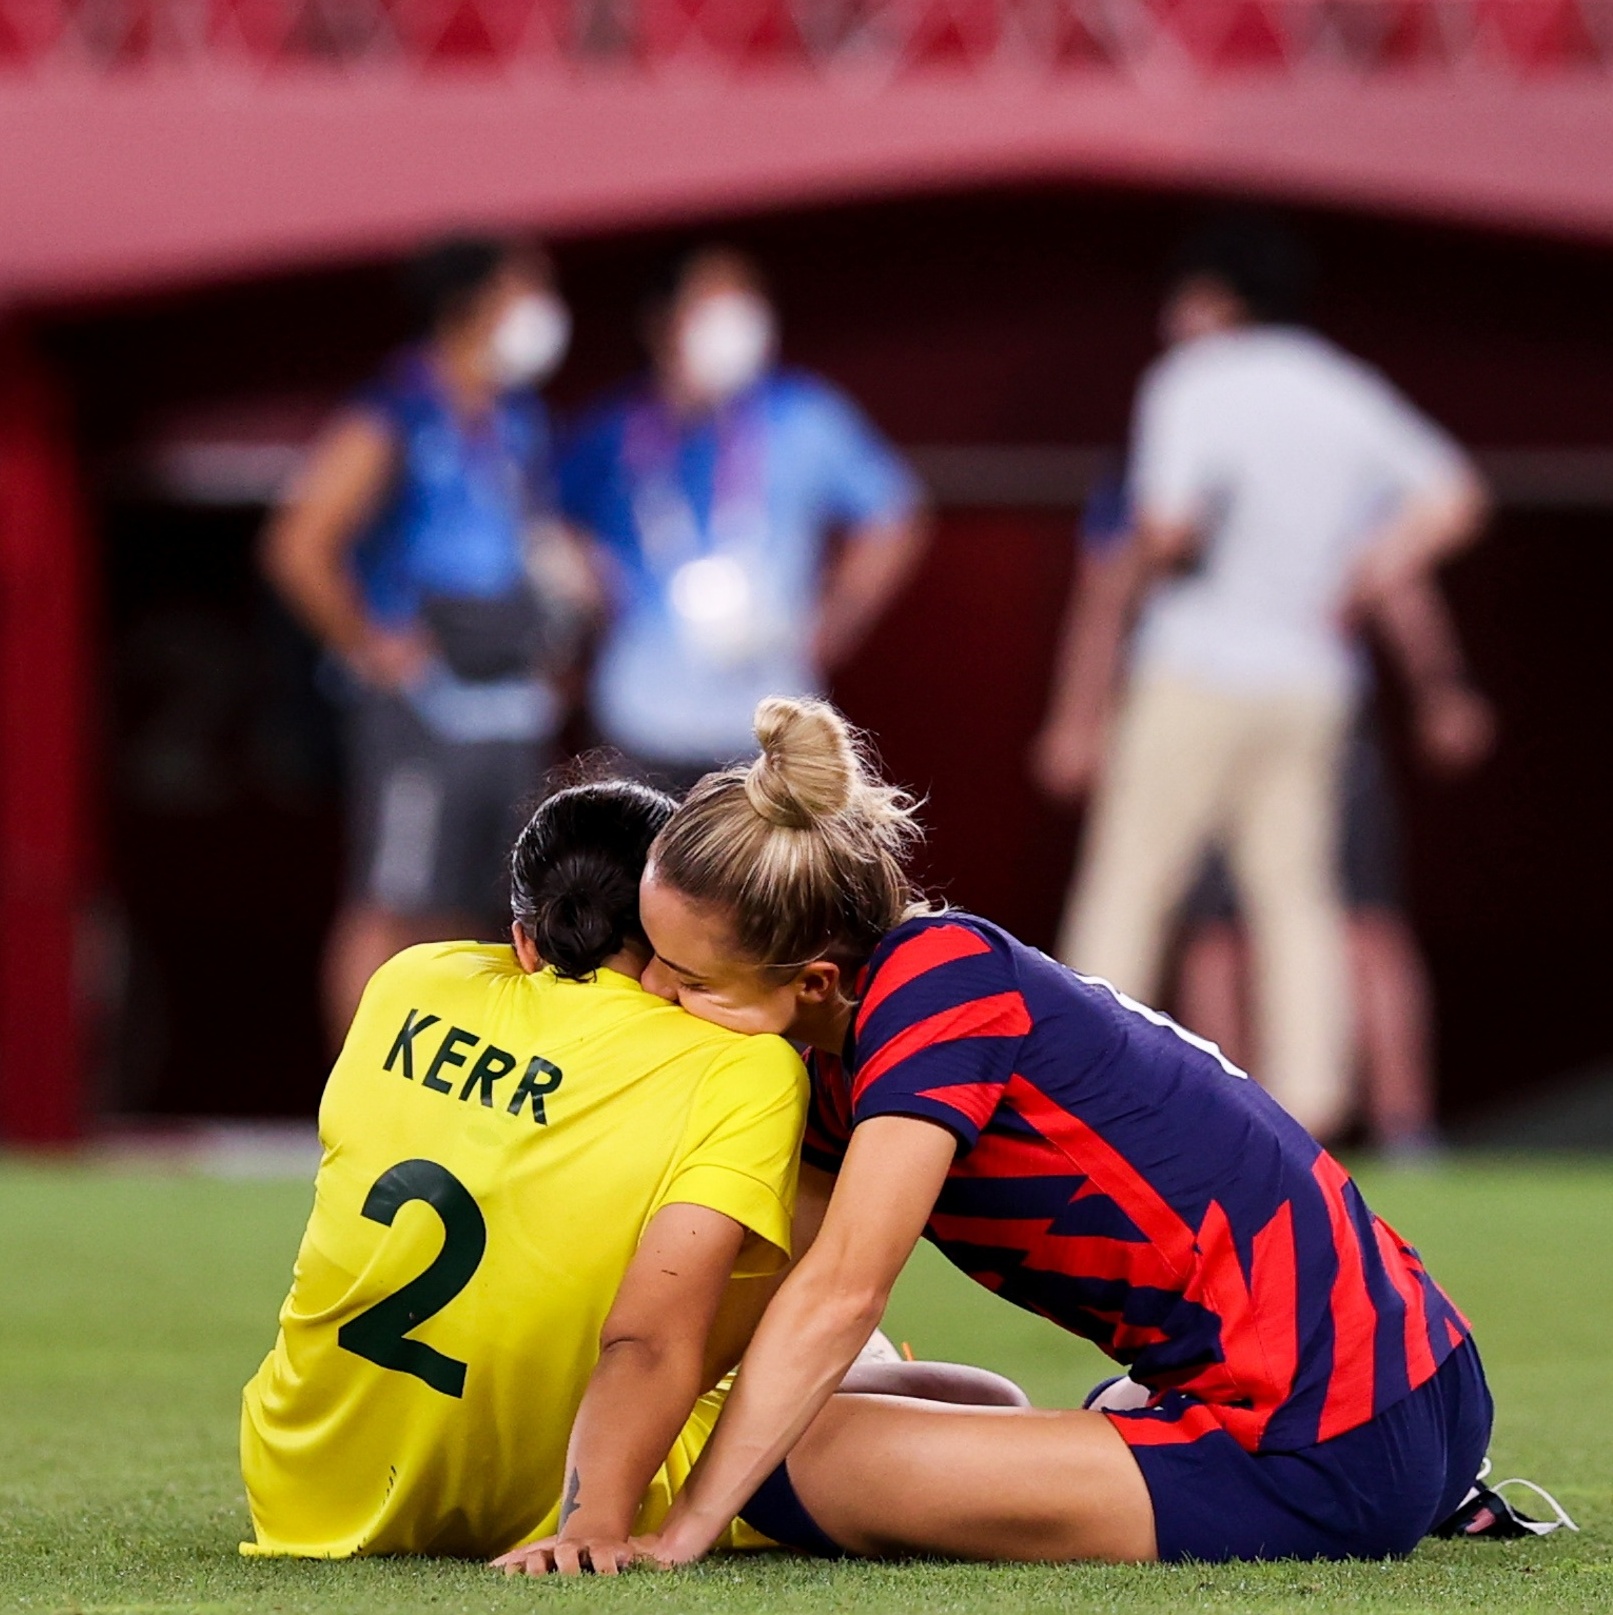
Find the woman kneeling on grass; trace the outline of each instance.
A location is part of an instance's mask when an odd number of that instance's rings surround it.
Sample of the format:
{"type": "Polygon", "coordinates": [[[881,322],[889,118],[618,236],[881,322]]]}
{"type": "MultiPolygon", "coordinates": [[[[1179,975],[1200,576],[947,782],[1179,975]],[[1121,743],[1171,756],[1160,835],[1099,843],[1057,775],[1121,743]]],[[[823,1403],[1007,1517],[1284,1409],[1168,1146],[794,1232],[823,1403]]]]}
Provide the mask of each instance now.
{"type": "MultiPolygon", "coordinates": [[[[639,986],[649,953],[636,908],[647,849],[674,809],[671,799],[637,784],[609,782],[563,790],[539,807],[513,850],[514,947],[458,943],[410,948],[372,979],[326,1089],[319,1118],[325,1154],[277,1345],[244,1393],[241,1458],[256,1534],[245,1553],[328,1557],[388,1553],[490,1556],[564,1524],[583,1542],[655,1526],[712,1428],[723,1395],[717,1381],[736,1361],[772,1288],[788,1254],[807,1081],[798,1055],[777,1037],[744,1037],[699,1020],[639,986]]],[[[1024,1400],[1004,1380],[952,1365],[865,1365],[849,1383],[1000,1401],[1024,1400]]],[[[740,1528],[726,1539],[747,1546],[761,1540],[740,1528]]]]}
{"type": "Polygon", "coordinates": [[[908,802],[870,773],[839,714],[823,703],[771,700],[758,709],[759,761],[702,780],[655,841],[640,908],[656,957],[644,979],[697,1015],[738,1031],[780,1034],[811,1046],[812,1091],[801,1198],[828,1202],[815,1242],[784,1281],[758,1328],[711,1445],[647,1552],[664,1564],[700,1558],[761,1485],[796,1499],[801,1545],[868,1554],[913,1551],[979,1558],[1147,1560],[1378,1557],[1405,1553],[1461,1505],[1483,1461],[1493,1409],[1469,1327],[1406,1242],[1372,1213],[1344,1169],[1217,1049],[1099,981],[1079,976],[985,921],[917,903],[904,858],[915,835],[908,802]],[[1147,1403],[1111,1412],[942,1410],[880,1398],[831,1398],[921,1234],[986,1288],[1093,1341],[1128,1370],[1147,1403]]]}

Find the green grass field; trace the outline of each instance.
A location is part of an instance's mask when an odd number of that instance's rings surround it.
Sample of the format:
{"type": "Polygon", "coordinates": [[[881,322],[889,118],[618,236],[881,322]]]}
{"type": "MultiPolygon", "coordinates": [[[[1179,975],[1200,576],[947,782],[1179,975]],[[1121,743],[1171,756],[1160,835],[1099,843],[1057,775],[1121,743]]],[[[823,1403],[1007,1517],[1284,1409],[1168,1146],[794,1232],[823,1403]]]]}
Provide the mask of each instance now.
{"type": "MultiPolygon", "coordinates": [[[[234,1549],[247,1524],[234,1461],[238,1390],[268,1345],[309,1197],[306,1186],[0,1163],[0,1610],[340,1613],[587,1610],[749,1615],[773,1611],[953,1612],[1251,1610],[1613,1611],[1613,1164],[1468,1161],[1421,1173],[1363,1174],[1372,1203],[1415,1242],[1476,1324],[1500,1407],[1493,1455],[1501,1474],[1524,1473],[1554,1489],[1585,1529],[1523,1544],[1428,1544],[1407,1562],[1345,1566],[1034,1568],[917,1564],[832,1566],[771,1555],[719,1559],[688,1572],[566,1584],[507,1582],[479,1566],[447,1562],[261,1563],[239,1560],[234,1549]]],[[[1040,1401],[1070,1403],[1098,1376],[1103,1362],[1091,1350],[976,1290],[922,1250],[893,1307],[890,1329],[927,1356],[972,1359],[1017,1376],[1040,1401]]]]}

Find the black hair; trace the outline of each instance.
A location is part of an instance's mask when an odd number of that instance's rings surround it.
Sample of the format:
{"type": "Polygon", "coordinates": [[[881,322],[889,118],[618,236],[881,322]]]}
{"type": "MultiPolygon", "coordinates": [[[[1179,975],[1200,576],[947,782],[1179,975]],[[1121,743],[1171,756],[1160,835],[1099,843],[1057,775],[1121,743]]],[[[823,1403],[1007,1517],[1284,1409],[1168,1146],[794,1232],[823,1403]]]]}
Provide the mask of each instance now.
{"type": "Polygon", "coordinates": [[[620,778],[572,786],[554,793],[537,808],[516,841],[511,858],[512,913],[544,961],[566,980],[584,980],[630,941],[648,948],[638,912],[639,884],[651,844],[676,807],[674,798],[645,784],[620,778]]]}
{"type": "Polygon", "coordinates": [[[1308,311],[1315,275],[1314,261],[1301,241],[1275,217],[1256,210],[1228,211],[1212,217],[1190,237],[1179,252],[1173,266],[1173,284],[1201,276],[1220,281],[1243,302],[1256,322],[1287,323],[1303,319],[1308,311]]]}
{"type": "Polygon", "coordinates": [[[434,334],[463,316],[491,281],[517,254],[515,243],[495,237],[452,235],[427,244],[404,266],[401,279],[403,293],[419,329],[434,334]]]}
{"type": "Polygon", "coordinates": [[[693,244],[685,242],[659,256],[641,285],[639,304],[641,321],[652,323],[664,318],[695,268],[712,257],[729,257],[743,264],[760,291],[767,292],[767,280],[757,259],[748,251],[723,241],[704,241],[693,244]]]}

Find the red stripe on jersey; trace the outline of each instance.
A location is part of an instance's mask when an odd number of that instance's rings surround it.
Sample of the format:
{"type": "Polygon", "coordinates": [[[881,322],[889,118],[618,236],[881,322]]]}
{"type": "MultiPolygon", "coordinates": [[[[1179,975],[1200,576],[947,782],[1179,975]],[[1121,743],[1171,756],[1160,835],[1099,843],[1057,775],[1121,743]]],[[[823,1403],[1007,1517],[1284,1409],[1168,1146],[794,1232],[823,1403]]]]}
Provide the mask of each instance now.
{"type": "Polygon", "coordinates": [[[1201,1404],[1188,1404],[1175,1419],[1162,1413],[1106,1414],[1129,1446],[1186,1445],[1222,1430],[1222,1426],[1216,1412],[1201,1404]]]}
{"type": "Polygon", "coordinates": [[[1089,1178],[1096,1189],[1114,1201],[1161,1254],[1178,1281],[1184,1280],[1194,1267],[1194,1232],[1139,1173],[1087,1124],[1058,1105],[1017,1073],[1008,1084],[1007,1099],[1014,1109],[1063,1154],[1076,1170],[1089,1178]]]}
{"type": "Polygon", "coordinates": [[[1172,1288],[1179,1280],[1162,1253],[1146,1242],[1116,1239],[1105,1236],[1048,1234],[1043,1243],[1044,1252],[1056,1258],[1056,1265],[1049,1267],[1041,1261],[1027,1261],[1026,1268],[1031,1271],[1050,1271],[1076,1278],[1124,1279],[1130,1287],[1172,1288]]]}
{"type": "Polygon", "coordinates": [[[1154,1247],[1142,1241],[1126,1241],[1099,1235],[1064,1235],[1049,1233],[1050,1219],[974,1216],[936,1211],[930,1217],[928,1227],[939,1238],[988,1247],[1012,1249],[1025,1253],[1024,1271],[1097,1281],[1123,1279],[1133,1286],[1163,1287],[1175,1283],[1175,1276],[1154,1247]]]}
{"type": "Polygon", "coordinates": [[[960,1083],[925,1090],[916,1094],[916,1098],[928,1100],[951,1108],[969,1120],[976,1130],[983,1128],[998,1106],[1003,1092],[1003,1085],[998,1083],[960,1083]]]}
{"type": "Polygon", "coordinates": [[[902,1061],[920,1050],[967,1038],[1024,1036],[1033,1025],[1021,995],[1015,991],[983,997],[947,1008],[910,1025],[892,1037],[857,1071],[852,1095],[854,1105],[871,1084],[902,1061]]]}
{"type": "Polygon", "coordinates": [[[1333,1365],[1318,1426],[1317,1441],[1325,1441],[1365,1423],[1373,1416],[1375,1396],[1375,1347],[1376,1311],[1366,1283],[1362,1248],[1343,1193],[1349,1179],[1337,1162],[1325,1153],[1317,1157],[1312,1170],[1327,1205],[1338,1266],[1329,1300],[1334,1328],[1333,1365]]]}
{"type": "MultiPolygon", "coordinates": [[[[1042,1138],[1004,1130],[984,1133],[971,1157],[971,1175],[991,1179],[1069,1177],[1069,1164],[1065,1157],[1042,1138]]],[[[1084,1183],[1073,1197],[1078,1198],[1090,1188],[1084,1183]]],[[[1007,1108],[1006,1099],[998,1109],[1007,1108]]]]}
{"type": "Polygon", "coordinates": [[[1374,1217],[1374,1231],[1385,1269],[1405,1305],[1404,1335],[1408,1389],[1416,1389],[1432,1376],[1436,1368],[1428,1336],[1425,1297],[1419,1277],[1411,1271],[1402,1252],[1403,1240],[1379,1218],[1374,1217]]]}
{"type": "Polygon", "coordinates": [[[1395,1233],[1393,1237],[1398,1241],[1402,1256],[1408,1270],[1421,1286],[1425,1300],[1428,1292],[1432,1291],[1455,1318],[1465,1339],[1471,1332],[1471,1323],[1446,1293],[1429,1275],[1416,1250],[1395,1233]]]}
{"type": "Polygon", "coordinates": [[[1200,1267],[1185,1297],[1198,1301],[1219,1318],[1222,1361],[1205,1367],[1186,1382],[1195,1394],[1214,1404],[1248,1401],[1252,1407],[1223,1412],[1224,1427],[1248,1450],[1256,1450],[1272,1415],[1290,1396],[1298,1367],[1297,1262],[1291,1203],[1285,1202],[1251,1241],[1250,1278],[1246,1283],[1230,1223],[1222,1205],[1212,1200],[1199,1231],[1200,1267]]]}
{"type": "Polygon", "coordinates": [[[873,986],[859,1004],[856,1023],[859,1031],[870,1016],[890,995],[909,982],[939,966],[961,958],[991,952],[989,942],[977,932],[960,925],[943,925],[926,929],[894,950],[880,966],[874,977],[873,986]]]}
{"type": "Polygon", "coordinates": [[[1154,1326],[1129,1324],[1121,1322],[1115,1324],[1108,1344],[1110,1351],[1123,1360],[1125,1353],[1137,1353],[1149,1346],[1163,1343],[1170,1338],[1167,1332],[1154,1326]]]}

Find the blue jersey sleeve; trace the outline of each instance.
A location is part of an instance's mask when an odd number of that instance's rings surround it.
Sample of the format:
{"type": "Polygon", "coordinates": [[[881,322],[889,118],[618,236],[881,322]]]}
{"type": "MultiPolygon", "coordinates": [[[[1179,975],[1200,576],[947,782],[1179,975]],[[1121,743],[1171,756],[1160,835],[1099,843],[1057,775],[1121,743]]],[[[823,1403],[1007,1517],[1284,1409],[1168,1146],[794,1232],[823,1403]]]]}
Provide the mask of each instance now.
{"type": "Polygon", "coordinates": [[[966,919],[941,916],[901,927],[875,956],[858,1011],[851,1091],[851,1119],[853,1126],[876,1115],[907,1115],[934,1121],[956,1133],[963,1151],[972,1148],[1001,1101],[1032,1023],[1010,958],[1000,943],[966,919]]]}
{"type": "Polygon", "coordinates": [[[848,398],[826,385],[814,381],[802,385],[798,406],[812,441],[813,455],[821,480],[820,507],[827,520],[850,526],[899,521],[912,513],[919,502],[921,490],[915,475],[868,419],[848,398]]]}

